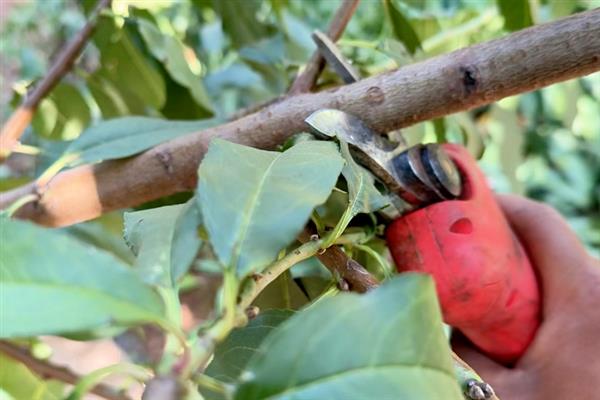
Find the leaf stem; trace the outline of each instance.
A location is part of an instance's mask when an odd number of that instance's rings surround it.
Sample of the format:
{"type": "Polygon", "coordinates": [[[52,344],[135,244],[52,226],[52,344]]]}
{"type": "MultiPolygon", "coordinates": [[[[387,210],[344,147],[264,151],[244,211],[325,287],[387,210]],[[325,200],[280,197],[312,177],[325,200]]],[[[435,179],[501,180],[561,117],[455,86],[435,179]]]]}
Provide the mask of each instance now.
{"type": "Polygon", "coordinates": [[[252,277],[253,283],[247,286],[246,290],[241,294],[238,308],[241,312],[245,311],[262,291],[267,286],[272,282],[280,275],[296,264],[317,254],[322,246],[322,240],[310,240],[288,254],[280,260],[272,264],[261,274],[252,277]]]}
{"type": "Polygon", "coordinates": [[[334,244],[340,238],[347,227],[355,215],[354,214],[352,204],[349,204],[336,225],[332,231],[327,235],[323,241],[322,246],[323,250],[327,248],[334,244]]]}
{"type": "Polygon", "coordinates": [[[45,185],[58,173],[65,167],[67,166],[79,156],[72,153],[70,154],[65,154],[61,156],[55,161],[38,177],[37,182],[38,186],[41,187],[45,185]]]}
{"type": "Polygon", "coordinates": [[[27,195],[22,197],[17,200],[6,209],[5,213],[8,217],[12,217],[21,207],[31,202],[36,201],[40,198],[37,194],[29,194],[27,195]]]}

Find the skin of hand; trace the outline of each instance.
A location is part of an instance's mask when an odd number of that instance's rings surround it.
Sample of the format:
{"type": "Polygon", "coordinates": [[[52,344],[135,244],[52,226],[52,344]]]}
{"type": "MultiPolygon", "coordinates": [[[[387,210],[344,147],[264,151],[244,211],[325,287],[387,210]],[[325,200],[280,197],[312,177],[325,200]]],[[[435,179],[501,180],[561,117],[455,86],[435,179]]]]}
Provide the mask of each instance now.
{"type": "Polygon", "coordinates": [[[491,385],[501,400],[600,400],[600,261],[589,255],[559,213],[548,206],[516,196],[498,196],[498,200],[511,226],[525,248],[535,268],[543,298],[542,323],[530,347],[513,368],[507,368],[494,362],[462,340],[452,344],[456,353],[468,363],[491,385]]]}

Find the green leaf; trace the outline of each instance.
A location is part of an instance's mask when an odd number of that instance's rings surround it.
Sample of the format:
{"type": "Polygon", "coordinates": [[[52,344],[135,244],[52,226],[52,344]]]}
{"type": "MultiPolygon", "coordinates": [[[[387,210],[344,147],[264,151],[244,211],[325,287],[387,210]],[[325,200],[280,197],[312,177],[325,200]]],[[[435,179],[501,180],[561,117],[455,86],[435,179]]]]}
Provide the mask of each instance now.
{"type": "Polygon", "coordinates": [[[225,341],[219,345],[216,349],[213,360],[206,370],[206,374],[222,381],[227,382],[235,382],[246,366],[251,357],[256,353],[258,348],[270,332],[295,313],[289,310],[277,310],[273,309],[262,312],[255,318],[250,321],[247,326],[232,331],[225,341]]]}
{"type": "Polygon", "coordinates": [[[195,102],[206,110],[208,114],[213,114],[212,108],[210,101],[200,77],[193,72],[184,55],[186,50],[182,42],[174,36],[164,34],[159,30],[149,21],[142,19],[137,19],[138,27],[141,34],[148,48],[155,58],[162,62],[165,68],[175,82],[187,88],[195,102]]]}
{"type": "Polygon", "coordinates": [[[534,24],[531,12],[531,6],[528,0],[497,0],[497,4],[504,19],[504,28],[509,31],[514,31],[526,28],[534,24]]]}
{"type": "Polygon", "coordinates": [[[229,1],[212,0],[212,6],[215,12],[221,17],[223,29],[229,36],[234,46],[238,49],[246,45],[252,44],[265,37],[270,33],[267,27],[257,18],[257,14],[261,5],[260,0],[229,1]]]}
{"type": "Polygon", "coordinates": [[[195,198],[184,204],[160,207],[139,211],[124,213],[124,236],[129,245],[136,256],[135,267],[141,278],[148,284],[169,287],[175,286],[178,278],[186,272],[198,250],[201,243],[197,235],[197,228],[199,224],[199,217],[196,211],[195,198]]]}
{"type": "Polygon", "coordinates": [[[421,49],[421,43],[419,38],[408,19],[403,14],[400,9],[393,0],[385,0],[385,8],[387,12],[389,22],[391,23],[392,30],[394,37],[403,43],[411,54],[415,54],[416,50],[421,49]]]}
{"type": "Polygon", "coordinates": [[[100,51],[102,70],[103,76],[111,81],[117,89],[126,91],[150,107],[160,109],[166,101],[165,84],[161,76],[154,66],[149,62],[135,45],[126,29],[118,26],[113,17],[101,16],[96,29],[94,40],[100,51]]]}
{"type": "Polygon", "coordinates": [[[142,283],[132,270],[113,256],[81,243],[64,233],[42,228],[27,222],[4,219],[0,223],[3,251],[0,261],[0,302],[3,306],[0,323],[0,337],[20,337],[49,334],[62,334],[118,325],[145,322],[163,322],[163,303],[153,290],[142,283]]]}
{"type": "Polygon", "coordinates": [[[63,398],[63,394],[64,386],[62,382],[51,380],[44,380],[35,375],[24,365],[0,353],[0,399],[21,400],[59,400],[63,398]],[[9,397],[3,397],[4,393],[9,397]]]}
{"type": "Polygon", "coordinates": [[[183,205],[173,205],[132,212],[125,212],[124,217],[124,238],[136,256],[135,267],[141,279],[151,285],[157,285],[171,288],[174,284],[171,274],[171,247],[175,221],[182,211],[183,205]]]}
{"type": "MultiPolygon", "coordinates": [[[[133,264],[134,258],[130,250],[123,241],[121,232],[115,233],[111,231],[97,219],[95,220],[77,224],[68,227],[64,230],[75,238],[82,242],[93,246],[113,254],[127,264],[133,264]]],[[[122,223],[120,217],[118,222],[122,223]]]]}
{"type": "Polygon", "coordinates": [[[370,172],[355,162],[352,157],[349,150],[348,145],[345,141],[340,140],[340,149],[346,163],[342,171],[342,173],[348,185],[349,199],[349,203],[347,208],[342,216],[329,236],[326,245],[330,244],[342,234],[352,219],[360,213],[370,213],[378,210],[390,204],[389,198],[381,194],[374,185],[374,178],[370,172]]]}
{"type": "Polygon", "coordinates": [[[142,99],[137,96],[126,87],[117,87],[110,79],[106,77],[106,73],[101,69],[87,77],[86,84],[99,108],[104,119],[109,119],[127,115],[141,115],[145,114],[146,106],[142,99]]]}
{"type": "Polygon", "coordinates": [[[63,157],[70,159],[69,165],[73,166],[85,163],[93,163],[101,161],[126,157],[142,152],[161,143],[180,136],[216,125],[218,121],[214,119],[195,121],[173,121],[144,117],[124,117],[102,122],[88,129],[77,139],[71,143],[63,157]]]}
{"type": "Polygon", "coordinates": [[[240,277],[260,270],[275,259],[279,251],[290,243],[306,223],[313,208],[325,201],[335,184],[344,163],[334,143],[313,141],[302,142],[282,153],[259,150],[216,139],[212,142],[199,170],[199,199],[201,212],[214,249],[223,265],[236,268],[240,277]]]}
{"type": "Polygon", "coordinates": [[[278,277],[265,288],[261,292],[252,304],[261,310],[284,309],[298,310],[308,303],[309,299],[294,280],[289,272],[287,271],[278,277]]]}
{"type": "Polygon", "coordinates": [[[35,132],[47,138],[57,140],[72,140],[76,138],[90,122],[91,116],[89,108],[83,96],[75,86],[65,83],[59,83],[41,103],[35,114],[32,122],[35,132]]]}
{"type": "Polygon", "coordinates": [[[454,375],[449,346],[443,332],[440,311],[436,298],[434,284],[430,277],[416,274],[405,274],[390,281],[366,295],[344,293],[321,301],[305,311],[297,314],[285,322],[266,339],[247,365],[244,375],[249,378],[235,392],[235,399],[319,399],[344,400],[349,398],[370,399],[432,399],[461,400],[462,396],[454,375]]]}
{"type": "Polygon", "coordinates": [[[173,280],[176,281],[180,278],[187,272],[195,258],[202,244],[202,241],[198,234],[198,229],[201,224],[202,219],[196,198],[191,198],[183,207],[175,222],[171,249],[171,272],[173,280]]]}

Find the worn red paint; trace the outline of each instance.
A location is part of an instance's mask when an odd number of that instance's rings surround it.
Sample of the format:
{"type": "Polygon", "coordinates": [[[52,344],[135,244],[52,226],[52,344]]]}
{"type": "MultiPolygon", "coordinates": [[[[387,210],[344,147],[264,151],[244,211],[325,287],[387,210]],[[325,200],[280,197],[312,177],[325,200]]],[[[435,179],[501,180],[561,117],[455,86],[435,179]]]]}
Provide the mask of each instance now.
{"type": "Polygon", "coordinates": [[[429,273],[434,278],[445,321],[463,332],[475,345],[498,361],[509,364],[517,360],[524,352],[532,340],[540,323],[540,296],[535,274],[523,249],[516,239],[475,161],[462,146],[444,145],[445,149],[457,164],[463,177],[463,193],[460,199],[437,203],[410,213],[395,221],[389,226],[386,233],[391,253],[400,271],[417,271],[429,273]]]}

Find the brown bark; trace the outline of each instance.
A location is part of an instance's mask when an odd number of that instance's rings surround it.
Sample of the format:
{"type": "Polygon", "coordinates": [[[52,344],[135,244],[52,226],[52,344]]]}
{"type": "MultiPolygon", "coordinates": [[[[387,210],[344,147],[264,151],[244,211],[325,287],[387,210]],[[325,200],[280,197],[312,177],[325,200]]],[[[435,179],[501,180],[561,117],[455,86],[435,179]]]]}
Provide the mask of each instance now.
{"type": "Polygon", "coordinates": [[[208,147],[210,140],[216,137],[258,148],[272,148],[294,134],[307,129],[303,121],[310,113],[321,108],[338,108],[358,116],[378,131],[388,131],[433,118],[487,104],[505,97],[533,90],[558,82],[592,73],[600,69],[600,8],[553,22],[524,30],[493,41],[483,43],[363,80],[353,84],[318,93],[296,95],[235,121],[188,135],[160,145],[132,158],[79,167],[60,173],[43,188],[38,188],[35,183],[0,195],[0,206],[4,208],[24,193],[39,193],[40,199],[19,211],[18,216],[49,226],[64,226],[94,218],[105,212],[134,205],[195,187],[197,167],[208,147]]]}
{"type": "MultiPolygon", "coordinates": [[[[8,341],[0,340],[0,351],[9,357],[26,365],[31,371],[44,379],[54,379],[69,384],[74,385],[82,378],[65,367],[58,366],[36,358],[27,350],[8,341]]],[[[109,400],[130,400],[129,396],[114,389],[104,384],[97,384],[90,392],[109,400]]]]}
{"type": "MultiPolygon", "coordinates": [[[[322,253],[317,255],[318,258],[330,271],[334,277],[338,277],[346,282],[349,290],[354,292],[363,293],[375,288],[379,285],[379,281],[364,268],[361,264],[350,258],[337,246],[331,246],[322,253]]],[[[305,243],[311,240],[311,236],[314,234],[314,230],[309,228],[305,228],[298,237],[299,242],[305,243]]]]}
{"type": "Polygon", "coordinates": [[[110,5],[111,0],[99,0],[88,21],[83,27],[61,51],[45,77],[38,83],[33,91],[27,95],[21,104],[10,117],[8,121],[4,124],[0,133],[0,159],[4,158],[8,156],[31,121],[34,113],[41,100],[49,93],[70,69],[90,38],[96,26],[98,16],[103,9],[110,5]]]}

